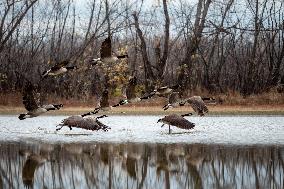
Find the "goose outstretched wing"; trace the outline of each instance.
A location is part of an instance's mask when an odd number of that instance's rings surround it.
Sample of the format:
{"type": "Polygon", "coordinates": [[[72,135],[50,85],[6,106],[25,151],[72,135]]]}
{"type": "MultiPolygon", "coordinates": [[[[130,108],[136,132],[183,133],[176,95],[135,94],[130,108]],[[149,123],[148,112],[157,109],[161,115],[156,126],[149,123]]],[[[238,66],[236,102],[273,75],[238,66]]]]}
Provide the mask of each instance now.
{"type": "Polygon", "coordinates": [[[36,90],[34,86],[33,86],[31,82],[27,82],[24,88],[23,93],[23,103],[27,111],[31,111],[36,109],[38,108],[40,104],[40,99],[39,101],[40,94],[36,92],[36,90]]]}
{"type": "Polygon", "coordinates": [[[169,99],[169,104],[174,104],[179,103],[183,100],[181,100],[179,92],[174,92],[170,94],[169,99]]]}
{"type": "Polygon", "coordinates": [[[189,98],[188,97],[187,101],[192,107],[194,111],[198,113],[198,115],[204,116],[203,115],[205,114],[203,113],[208,113],[208,109],[206,105],[200,96],[194,96],[189,98]]]}
{"type": "Polygon", "coordinates": [[[171,115],[166,116],[162,119],[165,121],[169,123],[171,124],[169,125],[175,126],[182,129],[190,129],[194,128],[195,124],[189,121],[181,116],[175,114],[171,114],[171,115]]]}
{"type": "Polygon", "coordinates": [[[100,50],[100,54],[101,58],[111,57],[112,56],[112,52],[111,47],[112,49],[111,44],[111,38],[109,37],[107,37],[102,43],[100,50]]]}
{"type": "Polygon", "coordinates": [[[137,97],[135,89],[137,84],[137,79],[134,75],[134,77],[131,77],[129,80],[129,82],[126,89],[126,93],[127,99],[137,98],[135,97],[137,97]]]}

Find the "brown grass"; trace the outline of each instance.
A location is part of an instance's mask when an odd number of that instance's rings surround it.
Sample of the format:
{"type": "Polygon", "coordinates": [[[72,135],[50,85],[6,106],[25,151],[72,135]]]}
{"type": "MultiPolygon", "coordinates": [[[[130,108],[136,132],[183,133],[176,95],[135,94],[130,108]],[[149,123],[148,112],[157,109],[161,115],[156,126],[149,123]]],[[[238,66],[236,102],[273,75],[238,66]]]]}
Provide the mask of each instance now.
{"type": "MultiPolygon", "coordinates": [[[[210,114],[248,114],[275,114],[284,115],[284,95],[277,93],[267,93],[259,95],[252,95],[246,98],[244,98],[237,93],[230,93],[230,95],[218,95],[218,97],[215,97],[219,103],[216,105],[209,105],[210,114]]],[[[145,114],[149,115],[156,114],[183,113],[192,112],[192,109],[188,106],[163,111],[161,107],[168,102],[163,98],[154,98],[146,101],[134,104],[130,104],[114,108],[106,114],[132,114],[134,115],[145,114]]],[[[77,99],[73,99],[69,100],[60,98],[56,98],[56,100],[49,100],[49,102],[59,103],[58,102],[65,104],[63,110],[47,113],[50,114],[71,115],[75,114],[79,114],[93,110],[96,106],[97,103],[95,98],[91,98],[85,101],[77,99]]],[[[22,98],[20,93],[12,93],[14,94],[6,95],[0,94],[0,114],[18,114],[26,111],[22,104],[22,98]]],[[[112,105],[118,102],[119,98],[110,100],[112,105]]]]}
{"type": "MultiPolygon", "coordinates": [[[[263,115],[284,115],[284,105],[267,105],[249,106],[235,105],[233,106],[229,105],[208,105],[209,111],[209,115],[263,115]]],[[[115,108],[107,112],[100,112],[105,114],[138,115],[158,115],[174,113],[182,114],[183,113],[194,112],[190,106],[185,106],[177,108],[170,109],[165,111],[159,106],[152,106],[148,107],[138,106],[133,106],[127,105],[115,108]]],[[[93,110],[95,108],[91,107],[77,106],[76,107],[66,106],[58,111],[52,111],[47,113],[46,115],[73,115],[85,113],[93,110]]],[[[0,106],[0,114],[17,114],[22,113],[27,111],[22,107],[0,106]]]]}

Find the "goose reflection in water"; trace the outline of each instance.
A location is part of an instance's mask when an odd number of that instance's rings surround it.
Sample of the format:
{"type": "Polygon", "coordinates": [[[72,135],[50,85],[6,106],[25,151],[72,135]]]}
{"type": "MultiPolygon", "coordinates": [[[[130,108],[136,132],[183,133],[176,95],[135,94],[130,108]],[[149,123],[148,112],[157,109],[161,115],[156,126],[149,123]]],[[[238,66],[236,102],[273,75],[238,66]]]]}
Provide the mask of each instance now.
{"type": "Polygon", "coordinates": [[[29,154],[24,164],[22,171],[22,176],[23,184],[28,188],[32,188],[33,186],[34,178],[36,169],[40,166],[44,164],[46,162],[46,158],[45,158],[38,154],[29,154]]]}
{"type": "Polygon", "coordinates": [[[254,146],[249,147],[239,146],[204,145],[190,144],[192,145],[181,144],[145,144],[133,143],[113,144],[109,143],[75,144],[26,144],[18,144],[9,143],[5,144],[1,144],[0,153],[0,184],[5,188],[23,188],[28,185],[31,188],[149,188],[265,188],[274,188],[278,189],[283,188],[284,163],[283,159],[284,155],[284,148],[277,146],[254,146]],[[21,151],[22,156],[19,156],[19,151],[21,151]],[[28,148],[28,152],[24,151],[28,148]]]}

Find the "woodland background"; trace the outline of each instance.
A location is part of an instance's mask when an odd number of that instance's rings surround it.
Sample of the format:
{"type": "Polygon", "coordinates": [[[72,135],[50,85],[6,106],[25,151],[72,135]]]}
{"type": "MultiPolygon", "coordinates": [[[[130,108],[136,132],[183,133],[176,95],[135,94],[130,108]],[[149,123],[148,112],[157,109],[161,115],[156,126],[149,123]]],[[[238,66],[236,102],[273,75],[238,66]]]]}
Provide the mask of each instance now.
{"type": "Polygon", "coordinates": [[[162,0],[158,1],[134,0],[88,0],[84,1],[68,0],[2,0],[0,4],[0,86],[1,104],[7,103],[7,98],[19,97],[25,78],[38,85],[52,98],[77,99],[85,101],[94,98],[99,98],[105,86],[111,90],[112,97],[121,96],[130,76],[135,75],[138,79],[139,84],[137,91],[142,94],[151,91],[155,86],[174,85],[178,83],[182,86],[182,92],[186,94],[206,94],[224,96],[236,94],[243,99],[253,95],[272,94],[278,95],[283,102],[284,77],[284,2],[280,0],[197,0],[193,1],[183,0],[162,0]],[[121,61],[117,65],[90,66],[89,59],[99,57],[100,44],[108,35],[112,36],[113,51],[117,54],[128,53],[129,58],[121,61]],[[71,59],[70,65],[76,65],[79,69],[64,75],[43,80],[40,76],[43,71],[50,68],[57,61],[61,61],[66,59],[71,59]]]}

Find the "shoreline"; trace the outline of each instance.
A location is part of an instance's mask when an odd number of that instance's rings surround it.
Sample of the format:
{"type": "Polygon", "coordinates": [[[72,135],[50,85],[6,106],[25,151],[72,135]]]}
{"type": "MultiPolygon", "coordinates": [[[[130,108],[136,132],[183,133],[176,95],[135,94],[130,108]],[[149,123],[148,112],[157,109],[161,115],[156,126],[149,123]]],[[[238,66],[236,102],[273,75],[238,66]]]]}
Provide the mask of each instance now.
{"type": "MultiPolygon", "coordinates": [[[[268,115],[284,115],[284,105],[253,105],[249,106],[239,105],[209,105],[208,107],[209,111],[208,115],[268,115]]],[[[193,112],[192,108],[189,106],[185,106],[177,108],[173,108],[165,111],[159,106],[144,106],[124,105],[126,106],[113,108],[109,111],[102,111],[98,114],[121,115],[165,115],[173,113],[179,114],[193,112]]],[[[80,106],[68,106],[64,107],[58,111],[52,111],[45,114],[46,115],[75,115],[85,113],[94,110],[94,107],[80,106]]],[[[0,115],[14,115],[26,112],[25,108],[23,107],[0,106],[0,115]]]]}

